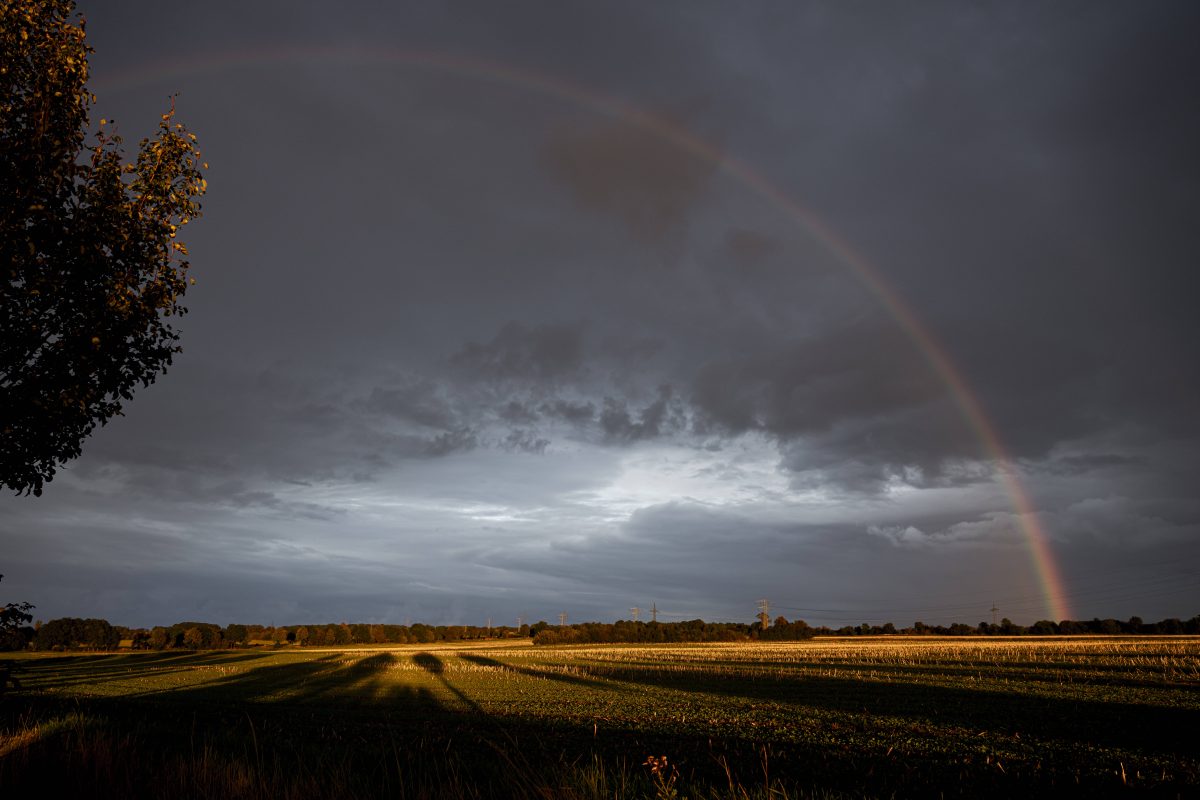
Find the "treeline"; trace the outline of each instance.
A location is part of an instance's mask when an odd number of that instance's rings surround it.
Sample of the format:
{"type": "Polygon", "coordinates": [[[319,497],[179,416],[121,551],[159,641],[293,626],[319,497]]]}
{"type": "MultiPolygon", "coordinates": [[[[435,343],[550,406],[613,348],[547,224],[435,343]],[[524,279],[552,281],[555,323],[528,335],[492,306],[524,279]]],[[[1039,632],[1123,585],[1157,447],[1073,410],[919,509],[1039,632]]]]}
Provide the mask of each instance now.
{"type": "Polygon", "coordinates": [[[133,649],[157,650],[178,649],[216,649],[266,645],[335,646],[362,644],[425,644],[434,642],[530,636],[529,626],[513,627],[452,626],[361,624],[340,623],[287,626],[272,626],[231,624],[224,627],[211,623],[189,621],[146,629],[111,625],[105,620],[62,618],[25,629],[24,639],[11,649],[29,646],[36,650],[114,650],[122,642],[133,649]]]}
{"type": "Polygon", "coordinates": [[[789,621],[781,615],[765,628],[761,623],[706,623],[701,620],[662,623],[656,622],[620,621],[613,623],[583,623],[566,626],[552,626],[541,622],[531,628],[534,644],[641,643],[703,642],[744,640],[795,641],[815,637],[879,635],[935,636],[998,635],[1010,636],[1031,635],[1167,635],[1200,634],[1200,614],[1186,621],[1173,618],[1147,624],[1137,616],[1125,621],[1098,618],[1088,621],[1039,621],[1030,626],[1018,626],[1006,618],[995,624],[981,622],[975,626],[959,623],[947,626],[929,625],[917,620],[911,627],[897,628],[894,624],[846,626],[834,629],[827,626],[811,627],[804,620],[789,621]]]}
{"type": "Polygon", "coordinates": [[[1005,636],[1044,635],[1200,635],[1200,614],[1187,620],[1169,618],[1148,624],[1136,615],[1125,621],[1109,618],[1084,621],[1063,620],[1059,622],[1040,620],[1029,626],[1018,625],[1006,618],[995,624],[984,621],[975,626],[956,622],[948,626],[929,625],[917,620],[911,627],[898,629],[890,622],[881,626],[864,624],[833,629],[822,627],[815,629],[816,635],[830,636],[879,635],[896,634],[909,635],[963,636],[970,635],[1001,635],[1005,636]]]}
{"type": "Polygon", "coordinates": [[[387,644],[429,644],[437,642],[503,638],[532,637],[534,644],[653,643],[718,642],[743,640],[792,641],[821,636],[905,635],[909,636],[1028,635],[1200,635],[1200,614],[1185,621],[1174,617],[1147,624],[1137,617],[1124,620],[1094,618],[1088,621],[1039,621],[1029,626],[1017,625],[1006,618],[997,623],[928,625],[920,621],[899,629],[893,623],[839,627],[810,626],[802,620],[789,621],[781,616],[764,628],[761,623],[705,622],[699,619],[681,622],[633,621],[623,620],[612,623],[589,622],[558,626],[541,621],[533,625],[488,627],[452,625],[448,626],[337,623],[287,626],[273,626],[185,622],[146,629],[115,626],[102,619],[59,618],[33,627],[26,626],[0,642],[4,649],[31,649],[47,651],[111,650],[121,646],[147,650],[189,649],[201,650],[258,646],[334,646],[387,644]]]}
{"type": "Polygon", "coordinates": [[[534,643],[538,645],[600,643],[670,643],[735,641],[750,638],[755,634],[753,625],[740,623],[708,623],[698,619],[682,622],[650,622],[621,620],[614,623],[587,622],[564,626],[553,626],[541,621],[530,628],[534,643]]]}

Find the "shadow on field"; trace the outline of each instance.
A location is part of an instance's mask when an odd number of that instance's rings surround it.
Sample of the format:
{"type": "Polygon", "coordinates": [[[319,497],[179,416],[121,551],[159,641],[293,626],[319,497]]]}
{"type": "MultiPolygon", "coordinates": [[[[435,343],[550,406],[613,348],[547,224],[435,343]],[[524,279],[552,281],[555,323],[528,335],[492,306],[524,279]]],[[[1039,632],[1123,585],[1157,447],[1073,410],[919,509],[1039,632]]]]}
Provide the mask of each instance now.
{"type": "Polygon", "coordinates": [[[1131,749],[1194,756],[1200,753],[1200,738],[1180,735],[1180,731],[1193,730],[1198,718],[1193,709],[1041,696],[984,689],[976,690],[899,681],[893,682],[801,675],[786,677],[763,675],[701,675],[630,666],[579,666],[596,676],[629,683],[698,693],[722,695],[861,715],[862,725],[870,726],[870,716],[891,716],[927,721],[942,726],[957,726],[973,732],[988,731],[1078,742],[1082,746],[1100,744],[1131,749]]]}
{"type": "Polygon", "coordinates": [[[337,652],[318,657],[287,663],[257,665],[253,668],[222,676],[198,685],[180,687],[167,693],[171,698],[190,704],[197,702],[211,703],[312,704],[327,704],[332,701],[350,705],[377,702],[388,693],[391,684],[383,679],[383,673],[398,662],[391,653],[380,653],[350,661],[337,652]]]}
{"type": "Polygon", "coordinates": [[[173,651],[148,653],[80,656],[58,656],[30,659],[19,662],[22,681],[28,690],[66,689],[78,686],[93,685],[116,679],[123,681],[152,677],[158,679],[165,675],[190,671],[198,667],[216,667],[246,664],[269,656],[263,653],[208,651],[203,652],[173,651]]]}
{"type": "MultiPolygon", "coordinates": [[[[464,652],[448,662],[428,651],[400,657],[390,654],[217,653],[87,657],[38,665],[42,679],[67,687],[96,681],[97,671],[113,680],[141,670],[148,677],[201,668],[205,682],[117,697],[22,692],[0,707],[0,722],[11,731],[31,719],[47,720],[71,714],[89,721],[74,732],[48,737],[23,751],[20,762],[0,757],[0,796],[31,796],[34,789],[52,795],[102,797],[153,796],[151,788],[191,786],[202,769],[228,769],[228,782],[187,796],[218,796],[249,774],[262,782],[253,797],[444,796],[569,796],[535,792],[537,786],[556,786],[559,765],[586,764],[593,755],[636,776],[646,754],[668,754],[687,780],[724,786],[726,760],[743,780],[765,784],[759,765],[771,746],[771,775],[816,790],[823,787],[851,794],[922,796],[933,786],[960,797],[1037,795],[1033,788],[1070,796],[1079,778],[1066,763],[1045,783],[1040,764],[1021,775],[1000,772],[989,764],[967,765],[953,754],[904,759],[850,746],[845,736],[802,742],[772,741],[770,731],[747,729],[722,741],[683,726],[659,728],[635,721],[602,721],[598,729],[580,717],[488,714],[455,683],[471,691],[479,671],[461,669],[460,662],[557,682],[533,687],[551,705],[572,703],[572,689],[585,688],[633,694],[652,687],[785,704],[843,712],[869,732],[874,714],[962,726],[966,737],[983,728],[1086,742],[1098,737],[1140,749],[1158,745],[1173,753],[1197,748],[1180,732],[1194,729],[1195,716],[1173,715],[1169,709],[1091,704],[997,693],[827,678],[673,674],[638,665],[594,666],[582,676],[510,664],[464,652]],[[1107,728],[1120,718],[1122,730],[1107,728]],[[455,793],[454,786],[479,787],[455,793]]],[[[1102,779],[1084,774],[1077,795],[1102,779]]]]}
{"type": "MultiPolygon", "coordinates": [[[[1135,664],[1105,664],[1101,675],[1094,664],[1056,661],[1023,661],[1011,660],[997,661],[984,659],[946,659],[927,664],[915,663],[867,663],[851,660],[822,660],[805,666],[814,669],[825,669],[859,673],[883,673],[920,679],[930,676],[941,678],[956,676],[971,678],[982,673],[994,678],[1006,678],[1027,683],[1058,684],[1064,674],[1080,673],[1079,681],[1091,685],[1142,686],[1154,688],[1161,686],[1161,678],[1148,679],[1143,677],[1146,667],[1135,664]]],[[[715,667],[724,667],[736,670],[746,670],[746,660],[730,659],[706,659],[698,662],[684,662],[686,666],[701,671],[715,667]]],[[[766,672],[772,670],[796,670],[799,665],[795,660],[764,660],[755,660],[752,668],[766,672]]]]}
{"type": "Polygon", "coordinates": [[[610,681],[529,667],[517,666],[501,662],[491,658],[471,654],[463,653],[458,656],[468,662],[481,666],[497,668],[505,671],[530,677],[560,682],[582,687],[595,688],[611,691],[621,691],[621,687],[613,685],[610,681]]]}
{"type": "Polygon", "coordinates": [[[487,716],[486,712],[475,701],[469,697],[445,677],[445,664],[439,657],[427,652],[422,652],[414,655],[412,661],[439,680],[443,687],[449,691],[474,713],[481,716],[487,716]]]}

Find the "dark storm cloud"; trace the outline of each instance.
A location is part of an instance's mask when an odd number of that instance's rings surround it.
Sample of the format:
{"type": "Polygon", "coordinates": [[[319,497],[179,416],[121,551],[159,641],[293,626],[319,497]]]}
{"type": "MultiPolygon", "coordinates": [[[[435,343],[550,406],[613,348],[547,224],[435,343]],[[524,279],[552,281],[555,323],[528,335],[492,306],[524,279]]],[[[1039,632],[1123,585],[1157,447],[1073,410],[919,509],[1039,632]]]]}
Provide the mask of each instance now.
{"type": "Polygon", "coordinates": [[[763,262],[770,255],[779,249],[779,244],[770,237],[760,232],[740,227],[727,232],[725,242],[725,248],[734,262],[744,271],[763,262]]]}
{"type": "Polygon", "coordinates": [[[654,438],[680,430],[686,425],[686,411],[669,384],[658,388],[658,397],[635,413],[631,413],[626,402],[606,396],[598,421],[607,441],[628,442],[654,438]]]}
{"type": "Polygon", "coordinates": [[[436,436],[426,444],[425,451],[430,456],[442,456],[458,452],[468,452],[478,447],[478,439],[476,433],[467,427],[443,433],[436,436]]]}
{"type": "Polygon", "coordinates": [[[617,217],[638,241],[655,245],[667,243],[671,237],[680,235],[693,206],[708,186],[715,163],[680,147],[671,137],[648,128],[636,120],[617,119],[612,121],[591,121],[585,126],[555,130],[544,151],[545,163],[552,173],[567,186],[582,209],[617,217]]]}
{"type": "Polygon", "coordinates": [[[791,344],[778,342],[773,348],[706,364],[698,371],[693,389],[695,401],[705,423],[734,433],[759,429],[783,437],[823,432],[846,420],[866,420],[926,404],[941,397],[946,391],[914,350],[913,344],[893,326],[869,323],[824,332],[823,336],[791,344]]]}
{"type": "Polygon", "coordinates": [[[549,439],[537,436],[535,432],[524,429],[515,429],[508,433],[501,445],[504,449],[534,454],[542,454],[551,443],[549,439]]]}
{"type": "Polygon", "coordinates": [[[561,399],[557,399],[552,402],[544,403],[539,407],[542,412],[562,419],[575,424],[581,424],[590,423],[595,418],[596,408],[591,402],[575,402],[561,399]]]}
{"type": "Polygon", "coordinates": [[[429,380],[417,380],[408,384],[395,387],[377,387],[372,390],[365,404],[368,410],[433,428],[445,429],[451,427],[455,422],[455,416],[450,409],[447,401],[437,386],[429,380]]]}
{"type": "Polygon", "coordinates": [[[512,424],[529,424],[537,421],[539,417],[537,410],[533,409],[522,403],[515,400],[511,400],[501,408],[499,412],[500,419],[512,424]]]}
{"type": "Polygon", "coordinates": [[[452,363],[476,374],[502,379],[511,378],[549,380],[563,377],[577,370],[582,363],[583,347],[583,326],[577,323],[545,324],[530,327],[514,321],[508,323],[486,344],[471,342],[452,357],[452,363]]]}
{"type": "Polygon", "coordinates": [[[1145,460],[1139,457],[1113,453],[1089,453],[1091,454],[1061,456],[1046,461],[1041,467],[1053,473],[1071,475],[1092,473],[1099,470],[1145,466],[1145,460]]]}

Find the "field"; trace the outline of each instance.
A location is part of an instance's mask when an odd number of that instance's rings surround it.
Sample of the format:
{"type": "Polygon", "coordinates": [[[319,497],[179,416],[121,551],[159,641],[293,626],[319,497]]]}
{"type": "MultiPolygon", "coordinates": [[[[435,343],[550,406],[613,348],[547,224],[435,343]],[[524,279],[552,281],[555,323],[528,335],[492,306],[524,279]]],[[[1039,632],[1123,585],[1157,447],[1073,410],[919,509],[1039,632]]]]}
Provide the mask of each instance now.
{"type": "Polygon", "coordinates": [[[0,699],[0,794],[11,798],[54,789],[94,797],[761,797],[1200,796],[1200,639],[1180,637],[883,639],[824,639],[800,643],[536,648],[506,642],[351,650],[303,649],[13,656],[23,688],[0,699]],[[653,771],[646,758],[666,755],[666,767],[653,771]]]}

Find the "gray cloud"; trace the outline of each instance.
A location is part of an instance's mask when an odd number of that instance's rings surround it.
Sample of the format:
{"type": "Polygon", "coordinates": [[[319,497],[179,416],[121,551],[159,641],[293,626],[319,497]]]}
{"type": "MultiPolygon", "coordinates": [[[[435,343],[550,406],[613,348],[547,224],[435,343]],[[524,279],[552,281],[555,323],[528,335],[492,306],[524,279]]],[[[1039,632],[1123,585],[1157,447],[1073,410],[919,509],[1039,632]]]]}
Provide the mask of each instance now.
{"type": "Polygon", "coordinates": [[[636,417],[630,412],[625,402],[607,396],[598,420],[606,440],[627,442],[654,438],[682,429],[686,423],[686,412],[669,384],[659,387],[657,398],[637,412],[636,417]]]}
{"type": "Polygon", "coordinates": [[[442,456],[458,452],[468,452],[478,447],[478,439],[474,431],[468,428],[455,429],[438,435],[427,442],[424,449],[425,453],[432,456],[442,456]]]}
{"type": "Polygon", "coordinates": [[[596,408],[591,402],[576,402],[560,399],[551,402],[543,403],[539,410],[545,413],[575,424],[589,423],[595,418],[596,408]]]}
{"type": "Polygon", "coordinates": [[[409,384],[396,387],[377,387],[372,390],[365,403],[367,409],[372,412],[384,414],[399,419],[413,422],[426,427],[442,429],[452,427],[456,421],[446,399],[435,384],[427,380],[420,380],[409,384]]]}
{"type": "Polygon", "coordinates": [[[533,431],[522,429],[510,431],[501,445],[507,450],[538,454],[543,454],[550,443],[549,439],[540,437],[533,431]]]}
{"type": "Polygon", "coordinates": [[[469,343],[451,358],[454,364],[464,369],[487,377],[508,378],[552,379],[569,375],[581,366],[583,355],[583,326],[579,324],[547,324],[530,327],[517,322],[508,322],[487,344],[469,343]]]}
{"type": "MultiPolygon", "coordinates": [[[[554,131],[544,151],[547,168],[570,189],[577,203],[584,209],[613,216],[621,220],[634,238],[644,243],[663,244],[680,233],[700,195],[707,189],[714,167],[712,162],[680,146],[670,135],[665,136],[640,118],[607,121],[591,120],[586,126],[560,127],[554,131]]],[[[683,127],[680,123],[665,116],[654,126],[683,127]]]]}

